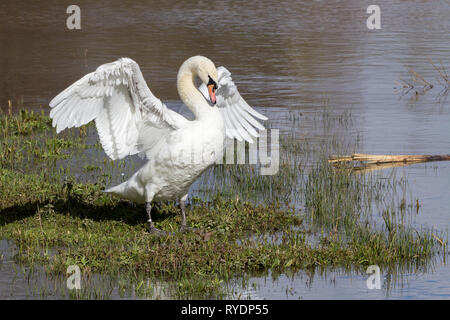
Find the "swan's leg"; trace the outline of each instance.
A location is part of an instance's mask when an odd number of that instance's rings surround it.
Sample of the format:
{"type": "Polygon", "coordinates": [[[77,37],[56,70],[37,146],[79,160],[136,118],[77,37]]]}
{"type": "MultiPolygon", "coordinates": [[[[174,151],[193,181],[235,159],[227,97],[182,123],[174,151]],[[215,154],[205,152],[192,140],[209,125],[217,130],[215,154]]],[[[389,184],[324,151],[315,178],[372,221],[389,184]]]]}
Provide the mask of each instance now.
{"type": "Polygon", "coordinates": [[[196,228],[192,228],[187,226],[186,217],[186,211],[185,213],[186,206],[187,194],[181,198],[180,201],[180,205],[182,217],[182,220],[180,228],[180,232],[196,231],[197,230],[196,228]]]}
{"type": "Polygon", "coordinates": [[[187,231],[187,225],[186,221],[185,206],[186,196],[180,199],[180,205],[182,217],[182,223],[181,221],[180,231],[183,232],[187,231]]]}
{"type": "Polygon", "coordinates": [[[148,217],[148,227],[149,233],[154,235],[161,236],[168,235],[169,233],[162,230],[156,228],[152,220],[151,213],[151,207],[152,209],[151,203],[156,192],[155,190],[155,186],[153,184],[149,183],[150,184],[145,185],[145,190],[144,188],[146,203],[146,210],[148,217]]]}
{"type": "Polygon", "coordinates": [[[146,210],[149,220],[148,219],[149,229],[149,233],[152,234],[159,236],[162,236],[170,234],[162,230],[156,228],[153,223],[151,216],[151,204],[150,202],[146,202],[146,210]]]}

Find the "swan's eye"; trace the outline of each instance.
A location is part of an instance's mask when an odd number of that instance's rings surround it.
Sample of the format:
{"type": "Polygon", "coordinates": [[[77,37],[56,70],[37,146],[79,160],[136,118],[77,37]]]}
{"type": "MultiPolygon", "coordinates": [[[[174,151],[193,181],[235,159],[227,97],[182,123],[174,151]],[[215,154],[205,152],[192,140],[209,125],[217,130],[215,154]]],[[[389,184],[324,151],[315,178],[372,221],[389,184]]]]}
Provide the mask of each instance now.
{"type": "Polygon", "coordinates": [[[209,76],[208,75],[209,81],[207,85],[208,88],[210,85],[213,85],[213,89],[216,90],[217,90],[217,83],[209,76]]]}

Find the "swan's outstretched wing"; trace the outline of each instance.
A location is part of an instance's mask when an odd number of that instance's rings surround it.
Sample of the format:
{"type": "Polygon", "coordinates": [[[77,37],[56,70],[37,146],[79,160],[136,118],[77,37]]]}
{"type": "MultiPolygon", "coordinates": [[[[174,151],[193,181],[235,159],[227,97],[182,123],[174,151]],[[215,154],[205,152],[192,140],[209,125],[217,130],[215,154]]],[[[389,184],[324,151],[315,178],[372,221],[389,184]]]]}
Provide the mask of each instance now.
{"type": "MultiPolygon", "coordinates": [[[[252,138],[257,138],[259,135],[255,128],[259,130],[266,130],[255,118],[263,120],[267,120],[268,118],[251,108],[241,96],[231,77],[231,73],[224,67],[218,67],[218,88],[216,92],[216,103],[221,113],[225,123],[226,131],[226,135],[231,139],[235,138],[240,141],[245,140],[251,143],[253,142],[252,138]]],[[[198,88],[209,102],[209,96],[207,88],[205,84],[203,84],[198,88]]]]}
{"type": "Polygon", "coordinates": [[[118,159],[147,150],[157,143],[161,137],[180,126],[181,118],[152,94],[144,79],[137,63],[128,58],[122,58],[114,62],[101,65],[96,71],[86,75],[63,91],[50,102],[51,111],[50,116],[58,133],[66,128],[79,127],[95,119],[96,126],[102,146],[108,156],[112,159],[118,159]]]}

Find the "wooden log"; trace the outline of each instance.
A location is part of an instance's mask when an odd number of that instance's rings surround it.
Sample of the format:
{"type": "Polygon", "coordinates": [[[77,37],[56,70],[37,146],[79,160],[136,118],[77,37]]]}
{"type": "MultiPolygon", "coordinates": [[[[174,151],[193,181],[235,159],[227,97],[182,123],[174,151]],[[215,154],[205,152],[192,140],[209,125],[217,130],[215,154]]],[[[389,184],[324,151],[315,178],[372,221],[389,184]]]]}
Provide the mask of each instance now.
{"type": "Polygon", "coordinates": [[[418,163],[420,162],[406,162],[408,163],[402,162],[392,162],[388,163],[375,163],[365,164],[357,166],[353,166],[349,169],[357,173],[365,173],[373,171],[398,167],[402,167],[418,163]]]}
{"type": "Polygon", "coordinates": [[[349,156],[331,156],[328,161],[332,163],[346,162],[351,161],[356,161],[365,162],[369,164],[396,163],[400,163],[398,162],[407,163],[416,163],[436,161],[450,161],[450,155],[381,155],[359,154],[353,154],[349,156]]]}
{"type": "Polygon", "coordinates": [[[364,173],[376,170],[409,165],[417,163],[436,161],[450,161],[450,155],[380,155],[358,154],[351,154],[353,155],[337,156],[330,156],[328,161],[338,168],[345,169],[341,166],[337,166],[338,164],[356,161],[361,163],[361,165],[346,167],[350,169],[355,172],[364,173]]]}

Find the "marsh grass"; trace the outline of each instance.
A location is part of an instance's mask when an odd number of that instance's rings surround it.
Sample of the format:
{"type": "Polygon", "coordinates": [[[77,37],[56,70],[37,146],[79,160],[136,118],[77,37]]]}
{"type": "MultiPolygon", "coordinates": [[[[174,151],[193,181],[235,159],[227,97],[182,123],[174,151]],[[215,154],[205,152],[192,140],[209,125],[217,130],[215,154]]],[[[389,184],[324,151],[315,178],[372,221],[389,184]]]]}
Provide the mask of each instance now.
{"type": "Polygon", "coordinates": [[[422,96],[436,87],[440,87],[439,91],[436,96],[436,102],[440,104],[445,104],[450,90],[450,78],[445,67],[442,63],[442,61],[437,64],[435,64],[429,57],[428,60],[436,75],[435,79],[438,84],[434,84],[427,80],[419,73],[411,69],[408,69],[409,79],[400,79],[394,82],[397,84],[394,88],[395,92],[401,97],[410,95],[410,101],[417,101],[422,96]]]}
{"type": "MultiPolygon", "coordinates": [[[[339,137],[338,133],[352,124],[351,113],[340,115],[325,107],[322,116],[323,134],[331,138],[315,145],[305,137],[298,138],[295,132],[282,134],[280,144],[280,170],[276,176],[260,176],[258,166],[240,165],[217,165],[208,170],[200,180],[188,207],[188,224],[204,231],[159,238],[151,237],[146,230],[146,216],[143,206],[113,198],[102,192],[115,176],[135,170],[136,163],[121,161],[111,162],[98,152],[99,145],[89,142],[89,128],[75,129],[58,137],[54,133],[46,114],[23,111],[13,115],[1,115],[0,224],[0,238],[14,241],[16,248],[13,260],[19,265],[42,268],[43,272],[59,284],[59,296],[79,299],[121,297],[156,298],[224,298],[247,284],[245,280],[252,276],[291,274],[304,270],[310,273],[336,268],[363,273],[368,265],[376,264],[385,270],[424,270],[437,255],[446,253],[446,239],[434,230],[415,230],[406,222],[412,208],[405,196],[405,182],[396,180],[395,175],[357,174],[344,168],[337,170],[327,163],[328,154],[346,154],[353,145],[339,137]],[[83,275],[83,290],[69,292],[64,288],[67,266],[79,265],[83,275]],[[70,164],[77,166],[88,179],[70,172],[70,164]]],[[[176,233],[180,223],[179,210],[175,203],[168,202],[155,205],[152,213],[156,226],[176,233]]],[[[44,285],[35,285],[34,291],[45,297],[51,290],[44,285]]]]}

